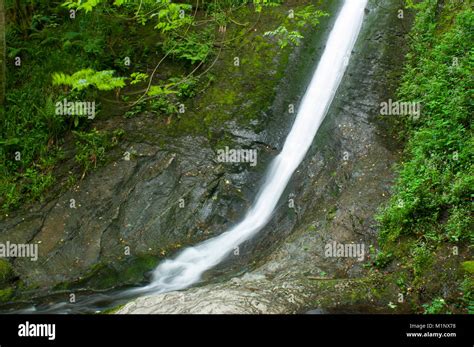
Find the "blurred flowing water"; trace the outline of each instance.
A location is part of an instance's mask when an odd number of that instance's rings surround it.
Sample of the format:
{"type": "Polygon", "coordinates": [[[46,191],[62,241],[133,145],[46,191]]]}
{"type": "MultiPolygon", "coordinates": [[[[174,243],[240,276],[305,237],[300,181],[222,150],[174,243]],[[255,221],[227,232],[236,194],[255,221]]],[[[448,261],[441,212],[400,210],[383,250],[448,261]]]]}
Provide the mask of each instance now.
{"type": "Polygon", "coordinates": [[[233,228],[216,237],[184,250],[174,259],[164,261],[154,270],[152,282],[144,287],[132,290],[133,293],[159,293],[187,288],[200,280],[203,273],[220,263],[235,249],[241,244],[256,234],[268,223],[277,204],[289,181],[294,172],[304,158],[329,108],[348,65],[350,57],[362,25],[367,0],[346,0],[341,10],[330,34],[323,54],[305,94],[297,114],[296,119],[280,153],[271,164],[264,182],[253,205],[243,220],[233,228]]]}

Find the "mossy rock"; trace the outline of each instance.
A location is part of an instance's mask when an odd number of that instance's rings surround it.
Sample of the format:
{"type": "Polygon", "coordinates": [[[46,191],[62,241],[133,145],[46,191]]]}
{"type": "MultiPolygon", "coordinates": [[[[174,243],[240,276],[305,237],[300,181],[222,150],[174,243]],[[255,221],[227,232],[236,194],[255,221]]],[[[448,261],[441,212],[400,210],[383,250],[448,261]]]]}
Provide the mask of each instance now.
{"type": "Polygon", "coordinates": [[[111,314],[111,315],[115,314],[127,304],[122,304],[117,306],[116,306],[112,308],[108,309],[105,310],[100,312],[100,314],[111,314]]]}
{"type": "Polygon", "coordinates": [[[12,287],[8,287],[4,289],[0,289],[0,303],[8,302],[13,296],[14,292],[14,290],[12,287]]]}
{"type": "Polygon", "coordinates": [[[118,284],[136,284],[143,280],[144,273],[145,273],[155,268],[160,258],[156,255],[141,255],[129,260],[114,264],[102,262],[96,264],[91,267],[84,276],[76,280],[61,283],[55,286],[53,290],[71,290],[79,288],[88,288],[92,290],[101,290],[112,289],[118,284]]]}
{"type": "Polygon", "coordinates": [[[10,263],[7,261],[3,259],[0,259],[0,285],[7,283],[12,279],[13,275],[13,270],[10,263]]]}

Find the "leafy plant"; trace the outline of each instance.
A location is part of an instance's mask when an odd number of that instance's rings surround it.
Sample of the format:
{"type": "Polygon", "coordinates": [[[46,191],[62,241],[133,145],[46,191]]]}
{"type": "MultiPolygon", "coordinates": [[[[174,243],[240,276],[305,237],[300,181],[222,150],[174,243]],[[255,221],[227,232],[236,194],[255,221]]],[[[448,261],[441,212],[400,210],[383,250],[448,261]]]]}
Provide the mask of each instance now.
{"type": "Polygon", "coordinates": [[[168,2],[166,6],[158,11],[158,13],[151,15],[151,19],[156,16],[158,19],[158,24],[154,27],[164,33],[178,29],[186,25],[191,25],[193,22],[193,17],[185,13],[192,9],[192,5],[186,4],[180,4],[168,2]]]}
{"type": "MultiPolygon", "coordinates": [[[[302,28],[308,25],[314,27],[320,24],[320,18],[329,16],[329,13],[316,9],[314,5],[308,5],[298,10],[294,14],[294,19],[298,28],[302,28]]],[[[292,18],[288,18],[291,20],[292,18]]]]}
{"type": "Polygon", "coordinates": [[[292,13],[286,18],[285,22],[276,29],[272,31],[268,31],[264,33],[264,36],[277,38],[279,47],[282,49],[291,44],[295,46],[299,45],[303,36],[300,31],[303,28],[308,25],[315,27],[319,24],[319,18],[330,15],[328,13],[318,10],[312,5],[308,5],[297,11],[292,13]],[[298,30],[287,29],[290,27],[295,27],[295,25],[298,30]]]}
{"type": "Polygon", "coordinates": [[[135,72],[131,74],[130,79],[130,84],[133,85],[140,83],[144,81],[149,78],[148,74],[136,72],[135,72]]]}
{"type": "Polygon", "coordinates": [[[280,5],[282,1],[280,0],[252,0],[256,12],[261,12],[264,7],[275,7],[280,5]]]}
{"type": "Polygon", "coordinates": [[[163,50],[175,58],[188,61],[192,64],[199,62],[203,62],[208,58],[212,51],[213,40],[209,33],[200,34],[194,33],[189,33],[184,37],[182,37],[171,35],[163,42],[163,50]]]}
{"type": "Polygon", "coordinates": [[[295,30],[291,31],[288,30],[284,25],[280,25],[278,28],[272,31],[265,32],[264,35],[265,36],[273,37],[277,37],[278,41],[278,44],[282,50],[284,48],[290,44],[290,43],[296,46],[297,46],[301,43],[300,42],[303,37],[300,33],[300,32],[295,30]]]}
{"type": "Polygon", "coordinates": [[[29,182],[31,198],[36,199],[40,199],[44,191],[48,188],[54,183],[54,179],[51,173],[44,174],[32,168],[28,168],[24,174],[23,173],[23,178],[29,182]]]}
{"type": "MultiPolygon", "coordinates": [[[[417,11],[416,18],[410,41],[410,50],[398,94],[399,101],[418,102],[422,105],[422,112],[416,122],[406,116],[396,121],[399,137],[405,141],[404,159],[397,169],[399,175],[390,200],[377,216],[380,225],[379,244],[383,252],[393,252],[401,266],[411,270],[414,277],[409,287],[420,290],[428,286],[426,280],[435,267],[440,265],[439,259],[444,256],[443,250],[453,251],[448,242],[455,243],[457,247],[468,247],[474,236],[473,231],[474,219],[472,199],[474,193],[473,162],[474,144],[471,120],[473,112],[472,101],[467,91],[472,89],[473,51],[470,42],[474,41],[474,12],[466,2],[446,2],[441,10],[437,1],[424,0],[420,1],[409,1],[409,7],[417,11]]],[[[466,311],[472,310],[472,286],[450,267],[450,281],[462,282],[464,297],[458,304],[466,311]]],[[[439,297],[423,306],[426,313],[445,313],[447,309],[443,299],[439,297]]],[[[431,292],[432,297],[442,294],[431,292]]],[[[434,285],[431,290],[439,291],[434,285]]]]}
{"type": "Polygon", "coordinates": [[[83,176],[93,168],[96,168],[98,163],[103,162],[105,159],[106,150],[116,145],[119,138],[124,134],[123,130],[118,129],[111,136],[109,133],[97,131],[95,128],[89,132],[77,131],[72,131],[76,138],[76,150],[77,152],[75,158],[78,163],[83,167],[83,176]]]}
{"type": "Polygon", "coordinates": [[[467,119],[472,112],[472,106],[465,91],[469,89],[469,80],[472,69],[472,51],[467,43],[473,35],[471,28],[474,21],[474,12],[467,10],[458,15],[452,29],[437,38],[429,23],[435,9],[425,3],[423,9],[424,15],[417,19],[416,30],[424,34],[415,36],[416,40],[412,44],[414,52],[407,57],[409,62],[399,93],[401,98],[407,101],[420,100],[423,106],[423,113],[417,124],[405,123],[404,133],[409,139],[405,150],[407,159],[399,170],[400,176],[393,196],[388,206],[380,215],[378,219],[382,224],[382,240],[395,239],[402,232],[406,234],[416,233],[421,230],[439,230],[439,217],[442,211],[449,212],[449,218],[442,227],[445,237],[455,242],[468,237],[469,225],[473,224],[471,199],[473,194],[472,183],[473,142],[472,129],[468,124],[467,119]],[[456,63],[453,63],[452,52],[456,52],[456,63]],[[435,38],[437,43],[432,43],[435,38]]]}
{"type": "Polygon", "coordinates": [[[442,298],[435,298],[431,303],[422,305],[424,309],[424,314],[437,314],[446,313],[446,308],[447,308],[445,300],[442,298]]]}
{"type": "Polygon", "coordinates": [[[183,78],[174,77],[169,80],[172,84],[177,90],[177,93],[178,97],[190,98],[196,95],[196,91],[198,79],[193,77],[183,78]]]}
{"type": "Polygon", "coordinates": [[[413,269],[415,277],[421,277],[431,263],[433,259],[432,253],[424,243],[419,243],[414,245],[412,249],[413,263],[413,269]]]}
{"type": "Polygon", "coordinates": [[[148,90],[148,95],[151,96],[164,96],[176,93],[176,91],[173,91],[170,86],[163,86],[153,85],[155,86],[151,86],[149,92],[148,90]]]}
{"type": "Polygon", "coordinates": [[[177,107],[165,97],[160,97],[150,100],[150,110],[155,113],[169,115],[177,113],[177,107]]]}
{"type": "Polygon", "coordinates": [[[112,90],[117,88],[121,88],[125,86],[125,78],[121,77],[113,77],[114,71],[110,70],[98,71],[91,69],[83,69],[71,75],[69,75],[62,73],[53,73],[53,85],[64,85],[72,87],[73,90],[83,90],[91,86],[103,91],[112,90]]]}
{"type": "Polygon", "coordinates": [[[384,268],[392,261],[393,257],[393,253],[389,252],[387,252],[379,251],[376,255],[375,259],[374,264],[377,268],[384,268]]]}

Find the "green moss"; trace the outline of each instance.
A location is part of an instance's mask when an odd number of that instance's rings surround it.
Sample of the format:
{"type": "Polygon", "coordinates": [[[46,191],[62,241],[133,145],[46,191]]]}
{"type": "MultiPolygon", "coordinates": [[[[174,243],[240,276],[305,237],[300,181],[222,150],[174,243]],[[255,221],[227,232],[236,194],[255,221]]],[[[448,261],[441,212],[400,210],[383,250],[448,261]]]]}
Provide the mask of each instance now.
{"type": "Polygon", "coordinates": [[[413,263],[413,268],[415,277],[422,277],[430,268],[430,266],[433,262],[433,253],[423,244],[418,244],[412,249],[413,263]]]}
{"type": "Polygon", "coordinates": [[[331,222],[332,221],[333,221],[336,216],[337,212],[337,207],[334,206],[330,208],[327,213],[327,221],[331,222]]]}
{"type": "Polygon", "coordinates": [[[311,285],[314,289],[315,294],[314,305],[325,309],[344,308],[358,308],[363,312],[387,312],[386,302],[395,302],[399,291],[394,284],[395,279],[393,274],[382,274],[378,272],[369,272],[366,277],[355,279],[346,279],[318,280],[312,281],[311,285]]]}
{"type": "Polygon", "coordinates": [[[114,314],[124,307],[127,304],[123,304],[119,305],[115,307],[108,309],[105,310],[100,312],[100,314],[114,314]]]}
{"type": "Polygon", "coordinates": [[[462,266],[463,270],[470,274],[474,274],[474,261],[470,260],[471,261],[466,261],[462,263],[462,266]]]}
{"type": "Polygon", "coordinates": [[[215,100],[219,100],[219,103],[225,105],[235,105],[235,103],[237,99],[237,94],[235,90],[231,89],[227,89],[220,93],[218,93],[218,97],[213,96],[215,100]]]}
{"type": "Polygon", "coordinates": [[[0,260],[0,285],[4,284],[9,282],[13,276],[13,270],[11,265],[7,260],[1,259],[0,260]]]}
{"type": "Polygon", "coordinates": [[[55,286],[54,290],[58,291],[65,290],[69,290],[77,288],[89,288],[95,290],[101,290],[114,288],[118,284],[122,285],[129,284],[135,284],[143,280],[144,273],[153,269],[159,260],[159,256],[149,255],[139,256],[121,262],[109,263],[98,263],[94,265],[79,279],[67,282],[64,282],[55,286]]]}
{"type": "Polygon", "coordinates": [[[8,287],[4,289],[0,289],[0,303],[4,303],[9,301],[13,296],[14,292],[14,290],[12,287],[8,287]]]}
{"type": "Polygon", "coordinates": [[[139,281],[143,279],[143,274],[146,272],[151,270],[156,267],[159,257],[152,255],[144,255],[135,259],[131,265],[125,267],[124,271],[121,271],[122,275],[121,280],[125,282],[130,282],[128,283],[139,281]]]}

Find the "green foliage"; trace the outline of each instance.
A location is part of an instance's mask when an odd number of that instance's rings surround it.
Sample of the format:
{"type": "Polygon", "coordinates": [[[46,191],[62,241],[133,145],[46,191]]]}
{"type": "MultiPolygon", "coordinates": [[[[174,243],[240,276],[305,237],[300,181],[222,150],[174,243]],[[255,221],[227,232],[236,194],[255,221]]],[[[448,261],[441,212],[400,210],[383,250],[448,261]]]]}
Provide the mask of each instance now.
{"type": "Polygon", "coordinates": [[[218,1],[205,1],[204,6],[207,10],[214,11],[218,11],[221,9],[226,9],[226,10],[247,5],[253,5],[255,12],[260,13],[266,7],[276,7],[283,3],[283,0],[220,0],[218,1]]]}
{"type": "MultiPolygon", "coordinates": [[[[65,2],[64,1],[63,6],[69,9],[83,10],[88,13],[101,4],[106,3],[106,1],[102,0],[69,0],[65,2]]],[[[136,3],[138,5],[139,3],[152,4],[158,2],[155,0],[142,0],[139,2],[132,0],[114,0],[113,5],[118,7],[124,5],[132,3],[136,3]]],[[[165,2],[169,3],[170,0],[159,1],[165,4],[165,2]]]]}
{"type": "Polygon", "coordinates": [[[302,28],[308,25],[312,27],[316,27],[320,22],[320,18],[329,16],[329,14],[323,11],[317,10],[314,5],[307,5],[298,10],[294,14],[294,18],[289,17],[290,21],[293,20],[295,21],[298,28],[302,28]]]}
{"type": "Polygon", "coordinates": [[[50,97],[46,97],[34,89],[28,94],[10,90],[7,94],[8,103],[5,111],[6,117],[0,117],[0,203],[1,209],[8,210],[18,207],[21,202],[27,199],[38,199],[42,197],[43,192],[53,184],[54,180],[51,174],[51,168],[56,160],[61,157],[61,151],[49,145],[55,142],[67,125],[63,118],[55,114],[55,107],[50,97]]]}
{"type": "Polygon", "coordinates": [[[133,117],[146,111],[147,106],[147,102],[145,101],[140,101],[131,107],[124,115],[125,118],[133,118],[133,117]]]}
{"type": "Polygon", "coordinates": [[[412,248],[413,265],[413,269],[415,277],[421,277],[429,267],[431,265],[433,258],[433,254],[424,243],[419,243],[414,245],[412,248]]]}
{"type": "Polygon", "coordinates": [[[158,85],[151,86],[147,94],[150,98],[140,101],[129,110],[128,110],[124,117],[130,118],[140,113],[147,111],[160,115],[170,115],[175,114],[179,111],[176,106],[176,97],[181,98],[188,98],[193,97],[196,93],[197,83],[198,79],[191,76],[192,77],[173,77],[169,79],[167,84],[162,86],[158,85]]]}
{"type": "MultiPolygon", "coordinates": [[[[188,26],[192,24],[194,20],[192,16],[189,13],[193,5],[180,3],[174,3],[170,0],[163,0],[159,1],[153,0],[143,0],[139,1],[127,0],[115,0],[113,4],[116,8],[124,5],[128,5],[127,8],[135,10],[135,16],[139,23],[144,25],[149,19],[156,18],[158,23],[156,24],[155,28],[164,33],[177,30],[184,26],[188,26]],[[152,10],[145,13],[140,13],[144,8],[152,10]]],[[[68,9],[83,10],[87,13],[98,7],[102,4],[106,8],[110,6],[105,1],[101,0],[77,0],[73,1],[67,1],[62,5],[68,9]]]]}
{"type": "Polygon", "coordinates": [[[100,132],[95,129],[91,130],[93,131],[87,132],[75,131],[73,132],[76,137],[76,148],[77,152],[75,158],[78,163],[83,167],[84,172],[89,171],[92,167],[96,167],[97,163],[103,160],[105,156],[105,152],[107,145],[108,140],[106,134],[100,132]]]}
{"type": "Polygon", "coordinates": [[[264,32],[264,36],[277,37],[278,39],[278,44],[282,50],[284,48],[290,43],[294,45],[294,46],[298,46],[300,43],[300,41],[303,37],[300,33],[299,31],[288,31],[288,29],[284,26],[282,25],[273,31],[269,31],[265,33],[264,32]]]}
{"type": "Polygon", "coordinates": [[[177,91],[177,96],[181,98],[190,98],[196,95],[196,91],[198,82],[198,79],[194,77],[182,78],[184,79],[175,77],[170,79],[170,81],[173,85],[173,86],[177,91]]]}
{"type": "Polygon", "coordinates": [[[91,86],[93,86],[99,90],[106,91],[124,87],[125,85],[125,78],[121,77],[113,77],[114,71],[110,70],[99,71],[95,71],[92,69],[83,69],[71,75],[69,75],[62,73],[53,73],[53,85],[64,85],[72,87],[73,90],[83,90],[91,86]]]}
{"type": "MultiPolygon", "coordinates": [[[[419,102],[423,108],[419,119],[402,118],[398,122],[400,137],[406,141],[403,161],[397,168],[399,176],[390,200],[377,216],[381,228],[379,242],[382,252],[393,252],[397,262],[410,273],[409,284],[414,290],[422,290],[433,276],[433,268],[440,265],[440,259],[452,260],[452,255],[446,257],[442,250],[452,251],[452,247],[444,243],[455,243],[458,248],[468,247],[474,238],[474,217],[472,204],[474,181],[473,171],[474,140],[472,126],[473,105],[469,91],[472,90],[472,72],[474,65],[472,46],[474,39],[474,11],[465,3],[446,2],[441,10],[436,0],[409,1],[409,7],[417,11],[415,24],[411,34],[410,49],[398,94],[399,102],[419,102]]],[[[472,283],[457,271],[449,275],[450,280],[462,285],[464,296],[460,305],[467,311],[472,311],[472,283]]],[[[423,305],[424,313],[448,313],[448,306],[440,296],[431,302],[423,305]]],[[[440,292],[431,292],[432,297],[444,295],[440,292]]],[[[433,283],[433,291],[440,289],[433,283]]],[[[459,254],[453,257],[463,257],[459,254]]]]}
{"type": "Polygon", "coordinates": [[[210,55],[212,53],[213,37],[210,32],[204,32],[198,33],[190,32],[184,37],[169,35],[163,44],[163,50],[173,57],[189,62],[192,64],[199,62],[204,62],[210,55]]]}
{"type": "Polygon", "coordinates": [[[13,275],[13,270],[11,265],[7,260],[1,259],[0,260],[0,285],[2,285],[9,282],[12,279],[13,275]]]}
{"type": "Polygon", "coordinates": [[[465,92],[470,89],[473,62],[470,44],[474,39],[472,28],[474,21],[474,12],[470,10],[463,11],[456,16],[453,26],[448,31],[437,35],[431,23],[434,5],[425,8],[417,20],[415,30],[418,34],[412,44],[412,51],[408,56],[408,63],[399,93],[401,99],[405,101],[420,101],[423,107],[422,115],[416,123],[405,120],[405,136],[409,139],[405,151],[407,159],[399,169],[399,179],[390,203],[379,217],[382,227],[382,240],[396,239],[400,234],[426,234],[430,230],[440,233],[442,238],[455,242],[465,240],[472,237],[473,215],[473,206],[470,201],[473,196],[474,179],[472,174],[473,170],[474,141],[470,118],[473,112],[469,94],[465,92]]]}
{"type": "MultiPolygon", "coordinates": [[[[160,9],[156,15],[158,19],[158,24],[154,27],[164,33],[176,30],[184,26],[190,26],[193,22],[193,17],[185,13],[193,8],[188,4],[178,4],[169,2],[164,8],[160,9]]],[[[155,14],[150,17],[154,18],[155,14]]]]}
{"type": "Polygon", "coordinates": [[[89,12],[100,3],[103,1],[99,0],[88,0],[84,1],[80,0],[75,0],[77,1],[67,1],[62,5],[70,9],[84,10],[87,12],[89,12]]]}
{"type": "MultiPolygon", "coordinates": [[[[278,6],[283,2],[280,0],[252,0],[256,12],[260,12],[262,11],[264,7],[274,7],[278,6]]],[[[247,2],[249,1],[245,1],[243,2],[247,2]]]]}
{"type": "Polygon", "coordinates": [[[176,93],[175,91],[171,90],[170,86],[163,86],[153,85],[155,86],[151,86],[149,92],[148,90],[148,95],[151,96],[160,97],[176,93]]]}
{"type": "Polygon", "coordinates": [[[147,75],[148,74],[135,72],[131,74],[130,79],[130,84],[133,85],[140,83],[148,79],[149,76],[147,75]]]}
{"type": "Polygon", "coordinates": [[[14,293],[14,289],[11,287],[6,287],[8,288],[0,289],[0,303],[4,303],[8,302],[12,298],[14,293]]]}
{"type": "Polygon", "coordinates": [[[447,309],[445,300],[442,298],[435,298],[431,303],[422,305],[424,309],[424,314],[437,314],[446,313],[446,309],[447,309]]]}
{"type": "Polygon", "coordinates": [[[470,274],[466,276],[465,277],[460,286],[460,289],[463,294],[463,300],[464,304],[467,308],[468,315],[469,314],[474,314],[474,280],[471,272],[471,274],[470,274]]]}
{"type": "Polygon", "coordinates": [[[44,173],[40,171],[33,168],[27,168],[23,176],[27,183],[30,187],[30,195],[32,199],[37,199],[42,200],[42,195],[45,190],[50,187],[54,183],[54,179],[51,173],[44,173]]]}
{"type": "Polygon", "coordinates": [[[2,202],[2,208],[7,211],[16,208],[20,205],[21,199],[21,195],[19,191],[18,185],[10,180],[6,179],[2,179],[0,187],[0,193],[2,197],[1,204],[2,202]]]}
{"type": "Polygon", "coordinates": [[[4,259],[0,259],[0,303],[8,302],[14,294],[14,290],[12,286],[12,279],[13,281],[15,276],[12,265],[8,261],[4,259]]]}
{"type": "Polygon", "coordinates": [[[462,266],[463,270],[470,274],[474,274],[474,261],[472,260],[468,261],[466,261],[462,263],[462,266]]]}
{"type": "Polygon", "coordinates": [[[370,250],[371,258],[373,259],[372,264],[374,266],[380,269],[382,269],[386,267],[393,259],[393,254],[392,252],[376,251],[374,247],[370,245],[370,250]]]}
{"type": "Polygon", "coordinates": [[[150,100],[150,106],[149,108],[151,112],[161,115],[163,114],[165,115],[169,115],[176,114],[177,112],[177,107],[168,99],[164,97],[160,97],[150,100]]]}
{"type": "Polygon", "coordinates": [[[98,131],[95,128],[89,132],[77,131],[73,132],[76,138],[76,151],[75,160],[83,167],[83,175],[92,169],[97,167],[97,164],[105,161],[105,156],[106,150],[116,145],[118,138],[124,134],[123,130],[118,129],[111,135],[108,133],[98,131]]]}
{"type": "Polygon", "coordinates": [[[291,44],[294,46],[298,46],[302,38],[304,38],[300,31],[302,29],[306,26],[316,27],[319,23],[319,18],[330,15],[328,13],[318,10],[312,5],[308,5],[294,12],[292,11],[289,16],[285,19],[284,23],[276,29],[272,31],[265,32],[263,36],[277,38],[279,47],[282,49],[291,44]],[[295,27],[298,29],[296,30],[287,29],[290,27],[295,27]]]}
{"type": "Polygon", "coordinates": [[[466,239],[473,240],[473,236],[472,221],[470,218],[465,218],[472,212],[468,206],[454,206],[449,213],[449,217],[445,225],[446,234],[449,240],[453,242],[457,242],[461,240],[466,239]]]}
{"type": "MultiPolygon", "coordinates": [[[[20,1],[9,0],[6,6],[12,17],[7,29],[8,53],[10,59],[21,56],[23,67],[8,69],[5,116],[0,117],[0,206],[7,211],[18,207],[23,203],[42,199],[49,187],[53,185],[58,166],[69,147],[69,131],[86,132],[93,121],[77,115],[65,116],[55,112],[55,103],[66,99],[70,101],[96,101],[103,117],[107,117],[115,102],[127,102],[126,106],[135,104],[138,90],[151,81],[150,95],[140,95],[143,102],[138,102],[126,115],[130,116],[148,110],[160,115],[171,115],[177,112],[176,104],[197,94],[205,85],[199,83],[194,74],[205,74],[210,84],[212,80],[208,71],[214,64],[214,47],[228,47],[228,42],[236,42],[248,33],[248,28],[234,29],[247,26],[246,16],[255,15],[252,10],[261,11],[267,7],[277,6],[283,1],[254,0],[244,1],[230,0],[200,2],[197,19],[191,18],[194,14],[189,0],[180,2],[148,0],[67,0],[62,3],[30,0],[20,1]],[[233,36],[221,42],[221,33],[217,33],[218,25],[231,25],[226,33],[233,36]],[[167,58],[153,76],[142,73],[157,65],[163,56],[167,58]],[[74,20],[70,20],[67,9],[81,11],[74,20]],[[126,57],[131,59],[132,65],[123,64],[126,57]],[[21,160],[14,160],[17,153],[21,154],[21,160]],[[127,90],[117,90],[127,85],[127,90]]],[[[81,162],[90,169],[95,163],[87,164],[88,151],[82,151],[78,155],[81,162]]],[[[101,151],[99,145],[96,149],[100,157],[101,151]]],[[[226,100],[231,103],[233,93],[226,100]]]]}

